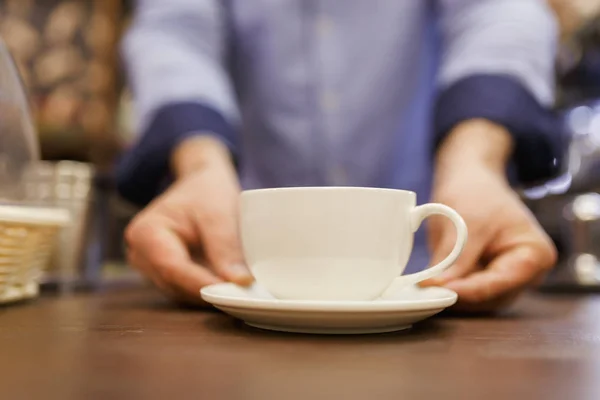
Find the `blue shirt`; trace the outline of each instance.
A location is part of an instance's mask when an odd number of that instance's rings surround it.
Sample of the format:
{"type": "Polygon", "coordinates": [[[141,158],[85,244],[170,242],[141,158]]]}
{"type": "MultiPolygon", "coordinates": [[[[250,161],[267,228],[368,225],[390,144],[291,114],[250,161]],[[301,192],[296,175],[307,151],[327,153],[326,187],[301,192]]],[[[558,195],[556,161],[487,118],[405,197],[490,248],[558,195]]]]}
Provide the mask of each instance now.
{"type": "MultiPolygon", "coordinates": [[[[168,183],[170,151],[183,139],[196,134],[213,134],[227,144],[237,159],[243,188],[293,186],[342,185],[399,188],[416,191],[420,202],[429,200],[434,148],[455,125],[470,118],[486,118],[508,127],[516,140],[513,161],[516,176],[526,183],[550,177],[558,170],[561,147],[557,123],[549,109],[553,102],[554,63],[557,34],[556,20],[543,0],[138,0],[134,21],[124,41],[123,53],[135,99],[139,141],[124,157],[119,167],[119,189],[126,198],[141,205],[150,201],[168,183]]],[[[417,244],[425,242],[422,234],[417,239],[417,244]]]]}

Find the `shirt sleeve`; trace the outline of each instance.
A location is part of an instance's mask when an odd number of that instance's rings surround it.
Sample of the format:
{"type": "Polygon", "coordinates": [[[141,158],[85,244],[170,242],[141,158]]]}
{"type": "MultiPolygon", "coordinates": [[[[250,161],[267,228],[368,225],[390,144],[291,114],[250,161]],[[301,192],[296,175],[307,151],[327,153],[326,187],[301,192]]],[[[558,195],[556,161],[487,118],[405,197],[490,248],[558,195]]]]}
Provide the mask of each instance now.
{"type": "Polygon", "coordinates": [[[140,205],[146,204],[159,193],[169,175],[169,161],[172,151],[184,138],[201,133],[214,135],[221,140],[235,153],[236,138],[235,133],[239,118],[237,106],[232,86],[226,67],[228,45],[226,12],[220,0],[138,0],[132,24],[126,34],[122,44],[122,54],[134,98],[134,110],[138,135],[136,142],[122,157],[117,167],[117,187],[122,196],[128,200],[140,205]]]}
{"type": "Polygon", "coordinates": [[[558,29],[556,20],[545,0],[438,0],[443,51],[441,69],[439,73],[439,93],[435,118],[436,144],[439,145],[454,126],[468,119],[483,118],[504,126],[511,132],[515,145],[512,162],[519,183],[531,184],[552,178],[560,172],[564,142],[564,137],[559,119],[552,109],[554,103],[555,57],[557,49],[558,29]]]}

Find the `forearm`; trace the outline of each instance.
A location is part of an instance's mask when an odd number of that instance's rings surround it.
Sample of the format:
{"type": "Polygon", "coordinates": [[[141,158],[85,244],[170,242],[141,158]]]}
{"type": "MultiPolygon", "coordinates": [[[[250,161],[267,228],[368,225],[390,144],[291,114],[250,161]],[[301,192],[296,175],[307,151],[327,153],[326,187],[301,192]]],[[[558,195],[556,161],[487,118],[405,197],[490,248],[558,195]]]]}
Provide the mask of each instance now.
{"type": "Polygon", "coordinates": [[[167,2],[160,0],[146,0],[137,7],[133,25],[127,34],[123,43],[123,54],[134,96],[136,120],[140,130],[139,139],[122,157],[117,169],[117,188],[124,198],[139,205],[145,205],[158,195],[174,178],[171,158],[179,145],[201,132],[205,132],[221,141],[231,152],[235,152],[236,138],[236,129],[239,119],[236,101],[223,60],[228,38],[224,27],[225,9],[219,0],[175,0],[167,2]]]}
{"type": "Polygon", "coordinates": [[[505,174],[507,166],[513,150],[513,139],[507,129],[495,123],[482,119],[474,119],[463,122],[452,130],[438,149],[435,159],[435,168],[438,172],[477,167],[484,167],[501,174],[505,174]]]}
{"type": "MultiPolygon", "coordinates": [[[[460,138],[468,131],[472,141],[485,145],[493,131],[501,130],[511,136],[510,163],[513,182],[527,185],[550,179],[559,173],[564,143],[560,121],[552,111],[553,99],[554,60],[556,40],[556,23],[544,0],[439,0],[442,5],[444,44],[443,62],[440,71],[439,83],[440,87],[435,116],[436,151],[454,141],[450,137],[461,131],[460,138]],[[473,121],[488,121],[490,126],[477,128],[473,121]],[[462,124],[466,124],[471,128],[467,129],[462,124]]],[[[460,150],[475,149],[474,144],[469,144],[460,150]]],[[[475,159],[469,155],[465,160],[475,159]]]]}

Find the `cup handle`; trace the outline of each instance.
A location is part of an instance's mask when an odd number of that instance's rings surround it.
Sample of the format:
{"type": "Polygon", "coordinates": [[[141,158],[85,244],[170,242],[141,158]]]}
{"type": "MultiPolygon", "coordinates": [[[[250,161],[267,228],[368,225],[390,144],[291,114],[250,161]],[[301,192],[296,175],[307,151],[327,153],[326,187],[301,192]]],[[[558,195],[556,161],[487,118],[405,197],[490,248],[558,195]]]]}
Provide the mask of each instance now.
{"type": "Polygon", "coordinates": [[[452,265],[456,261],[463,249],[467,239],[467,228],[463,219],[456,211],[449,207],[442,204],[432,203],[418,206],[411,211],[410,220],[412,232],[417,231],[424,219],[433,215],[441,215],[450,219],[454,225],[457,233],[457,239],[453,249],[447,257],[439,263],[420,272],[401,276],[395,279],[391,286],[386,292],[390,290],[394,290],[402,286],[413,284],[429,279],[440,274],[452,265]]]}

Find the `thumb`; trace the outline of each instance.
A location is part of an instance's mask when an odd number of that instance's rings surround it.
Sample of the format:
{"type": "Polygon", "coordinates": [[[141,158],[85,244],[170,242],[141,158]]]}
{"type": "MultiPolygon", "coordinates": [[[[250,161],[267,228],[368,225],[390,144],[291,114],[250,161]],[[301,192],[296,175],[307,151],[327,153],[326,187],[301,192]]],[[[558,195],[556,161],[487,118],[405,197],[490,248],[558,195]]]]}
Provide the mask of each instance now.
{"type": "Polygon", "coordinates": [[[244,285],[250,284],[253,280],[252,276],[245,264],[239,235],[238,226],[237,209],[230,208],[213,211],[213,215],[200,223],[200,232],[201,238],[204,248],[204,253],[211,268],[220,276],[229,281],[244,285]]]}
{"type": "Polygon", "coordinates": [[[238,226],[239,212],[239,186],[234,172],[223,166],[217,166],[203,171],[194,188],[194,193],[201,193],[202,197],[193,209],[195,225],[201,241],[203,250],[209,265],[218,275],[226,280],[245,285],[250,284],[254,279],[245,265],[238,226]]]}
{"type": "MultiPolygon", "coordinates": [[[[422,286],[439,286],[469,274],[479,268],[478,263],[485,248],[485,238],[481,235],[474,237],[470,234],[470,238],[466,243],[464,248],[456,262],[441,274],[435,277],[421,283],[422,286]]],[[[431,232],[429,236],[429,246],[431,253],[431,258],[430,265],[435,265],[443,261],[452,251],[456,243],[457,238],[454,226],[450,223],[440,223],[432,226],[431,229],[436,231],[431,232]]]]}
{"type": "MultiPolygon", "coordinates": [[[[445,228],[445,224],[439,224],[432,227],[438,231],[429,235],[429,243],[428,243],[431,255],[429,265],[428,267],[436,265],[445,259],[451,252],[454,246],[455,240],[455,235],[453,235],[451,231],[445,228]]],[[[421,282],[420,285],[424,287],[429,286],[439,286],[446,282],[454,274],[450,272],[457,267],[455,266],[451,266],[441,274],[433,278],[421,282]]]]}

